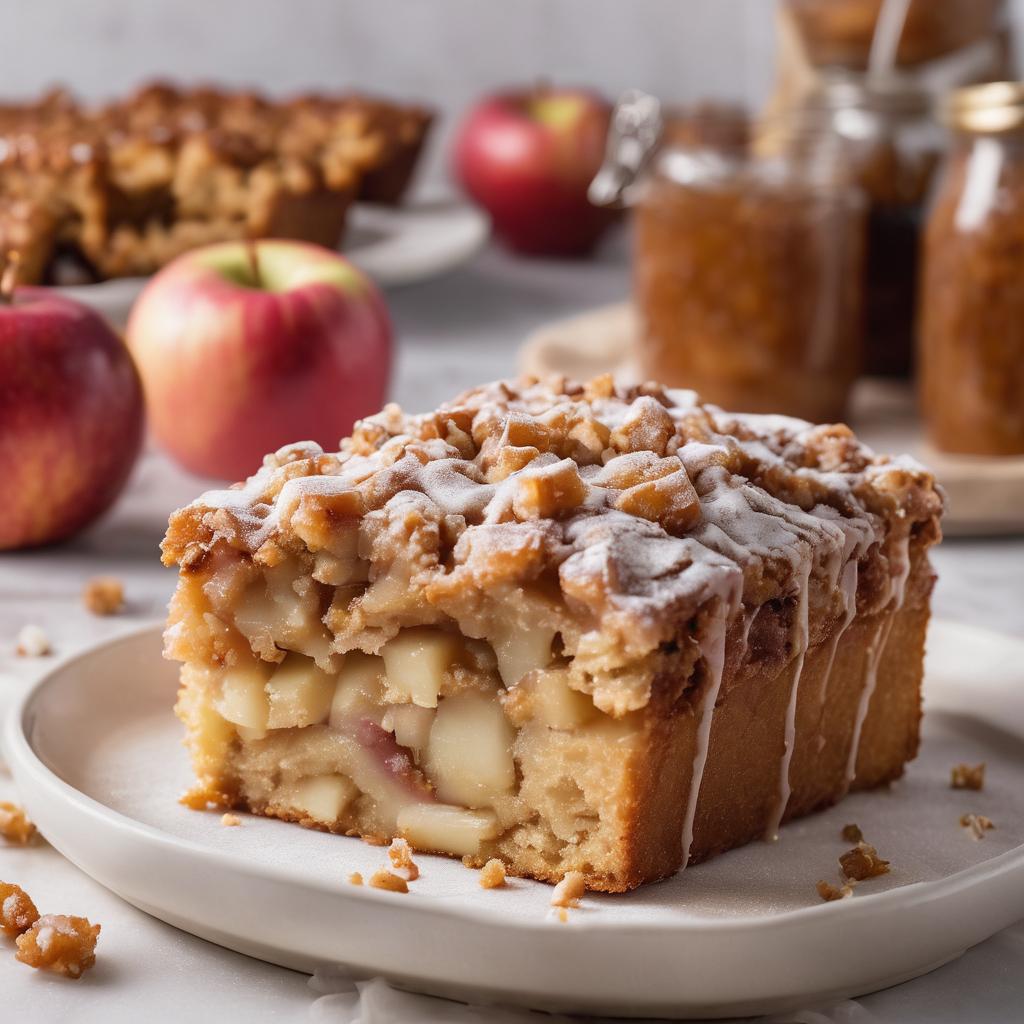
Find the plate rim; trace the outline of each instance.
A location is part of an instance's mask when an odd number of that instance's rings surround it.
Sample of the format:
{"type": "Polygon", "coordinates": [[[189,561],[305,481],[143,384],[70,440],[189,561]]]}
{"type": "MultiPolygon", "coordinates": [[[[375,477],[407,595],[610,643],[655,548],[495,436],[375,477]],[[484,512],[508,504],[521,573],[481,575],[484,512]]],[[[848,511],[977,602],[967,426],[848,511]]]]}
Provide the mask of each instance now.
{"type": "MultiPolygon", "coordinates": [[[[244,858],[170,833],[117,811],[66,782],[35,752],[28,734],[35,706],[45,688],[62,672],[104,650],[135,642],[150,633],[157,642],[164,624],[156,619],[59,658],[12,703],[2,727],[3,748],[17,782],[20,773],[31,775],[37,784],[104,824],[161,848],[199,860],[210,859],[225,869],[281,884],[298,886],[307,891],[322,891],[323,886],[287,865],[257,864],[244,858]]],[[[826,902],[755,917],[714,918],[616,921],[596,915],[573,928],[632,936],[697,935],[713,932],[719,937],[731,933],[798,928],[809,922],[819,923],[830,915],[843,914],[844,922],[873,915],[880,906],[885,913],[904,912],[957,895],[965,889],[993,881],[1024,866],[1024,843],[981,863],[932,880],[909,882],[887,891],[860,895],[856,901],[841,901],[844,908],[826,902]]],[[[503,917],[492,909],[480,909],[475,905],[455,905],[449,900],[423,892],[414,904],[402,904],[407,910],[527,933],[549,933],[550,923],[540,914],[537,920],[503,917]]],[[[931,626],[973,635],[980,642],[993,638],[1019,646],[1024,656],[1024,638],[952,620],[935,619],[931,626]]],[[[337,891],[336,896],[370,904],[393,902],[400,894],[352,886],[337,891]]]]}

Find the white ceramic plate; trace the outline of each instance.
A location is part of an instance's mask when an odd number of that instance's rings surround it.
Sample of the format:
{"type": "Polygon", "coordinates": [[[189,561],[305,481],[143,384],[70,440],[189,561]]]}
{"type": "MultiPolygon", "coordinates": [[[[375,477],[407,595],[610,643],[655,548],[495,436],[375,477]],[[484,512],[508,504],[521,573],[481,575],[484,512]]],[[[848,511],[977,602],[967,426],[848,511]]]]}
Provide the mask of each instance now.
{"type": "MultiPolygon", "coordinates": [[[[469,205],[449,200],[423,200],[395,208],[358,202],[351,211],[341,252],[383,287],[393,287],[429,279],[444,273],[465,262],[483,245],[489,233],[489,224],[485,215],[469,205]]],[[[132,305],[149,278],[117,278],[95,284],[58,288],[61,292],[99,311],[117,325],[123,326],[132,305]]]]}
{"type": "Polygon", "coordinates": [[[94,878],[143,910],[206,939],[301,971],[337,961],[429,993],[561,1010],[683,1017],[758,1014],[876,990],[931,970],[1024,915],[1024,642],[940,622],[930,633],[925,747],[905,778],[887,791],[850,797],[840,807],[787,826],[776,845],[753,844],[626,896],[588,896],[566,925],[550,915],[548,886],[516,879],[504,890],[485,891],[458,861],[419,855],[422,875],[407,896],[347,884],[349,871],[370,873],[387,860],[381,847],[246,816],[241,828],[222,827],[219,814],[188,811],[175,801],[190,779],[177,723],[170,712],[176,686],[176,667],[162,661],[156,627],[96,647],[54,668],[13,710],[5,729],[8,758],[29,811],[54,846],[94,878]],[[842,824],[856,821],[892,864],[892,874],[861,884],[852,899],[822,904],[813,890],[818,878],[836,878],[842,824]],[[983,760],[989,765],[984,792],[953,791],[948,785],[951,764],[983,760]],[[962,813],[988,814],[998,827],[978,842],[957,824],[962,813]]]}

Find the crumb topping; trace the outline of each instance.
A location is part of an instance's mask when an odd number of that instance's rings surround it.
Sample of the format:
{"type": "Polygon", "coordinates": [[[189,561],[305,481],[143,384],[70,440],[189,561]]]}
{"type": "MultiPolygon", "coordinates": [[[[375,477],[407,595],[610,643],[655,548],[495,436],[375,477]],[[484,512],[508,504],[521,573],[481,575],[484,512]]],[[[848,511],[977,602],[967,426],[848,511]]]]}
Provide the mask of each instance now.
{"type": "Polygon", "coordinates": [[[46,914],[40,917],[16,939],[17,951],[15,955],[18,961],[33,968],[51,971],[73,979],[79,978],[85,970],[94,965],[96,944],[101,928],[100,924],[93,925],[86,918],[71,916],[46,914]]]}
{"type": "Polygon", "coordinates": [[[829,902],[849,898],[853,896],[853,885],[849,882],[844,883],[841,887],[837,887],[824,880],[819,880],[816,885],[817,892],[823,901],[829,902]]]}
{"type": "Polygon", "coordinates": [[[504,886],[506,879],[505,867],[502,861],[496,858],[492,858],[486,862],[479,874],[479,883],[482,888],[487,889],[492,889],[504,886]]]}
{"type": "Polygon", "coordinates": [[[409,893],[408,885],[405,879],[383,868],[375,872],[370,878],[368,884],[372,887],[389,891],[401,893],[409,893]]]}
{"type": "Polygon", "coordinates": [[[863,841],[859,841],[855,847],[840,856],[839,861],[843,874],[848,880],[861,881],[888,873],[890,869],[889,862],[880,857],[875,847],[863,841]]]}
{"type": "Polygon", "coordinates": [[[844,841],[852,843],[859,843],[863,841],[863,835],[861,830],[857,824],[850,823],[844,826],[841,832],[841,836],[844,841]]]}
{"type": "Polygon", "coordinates": [[[102,576],[89,580],[83,590],[82,596],[83,604],[90,613],[99,616],[107,616],[115,614],[124,607],[124,587],[122,581],[116,577],[102,576]]]}
{"type": "Polygon", "coordinates": [[[221,825],[225,827],[237,827],[242,824],[241,819],[238,815],[231,813],[224,813],[221,818],[221,825]]]}
{"type": "Polygon", "coordinates": [[[11,883],[0,881],[0,929],[8,938],[15,938],[24,932],[38,920],[39,915],[34,903],[21,887],[11,883]]]}
{"type": "Polygon", "coordinates": [[[983,789],[984,785],[986,764],[983,762],[975,765],[969,765],[965,763],[959,763],[953,766],[951,773],[951,789],[963,789],[979,791],[983,789]]]}
{"type": "MultiPolygon", "coordinates": [[[[208,493],[173,515],[163,546],[164,561],[194,573],[221,547],[268,566],[284,553],[308,561],[313,581],[328,581],[323,619],[332,650],[377,652],[401,625],[453,622],[468,636],[491,635],[510,591],[533,617],[549,620],[573,666],[572,687],[589,694],[600,709],[617,717],[648,704],[668,645],[688,621],[734,621],[745,606],[797,598],[804,587],[812,607],[826,606],[825,622],[842,618],[839,581],[849,562],[863,563],[853,582],[858,609],[879,610],[893,598],[912,531],[926,543],[937,541],[942,499],[930,474],[909,459],[873,455],[843,426],[816,426],[783,417],[739,416],[699,402],[693,392],[666,390],[651,384],[623,389],[605,377],[581,385],[566,381],[497,383],[471,390],[432,414],[408,417],[395,405],[360,423],[338,453],[328,454],[310,442],[289,446],[266,458],[262,469],[242,485],[208,493]],[[360,571],[352,574],[343,559],[357,551],[360,571]]],[[[168,632],[168,654],[188,661],[182,636],[168,632]]],[[[697,628],[702,646],[710,625],[697,628]]]]}
{"type": "Polygon", "coordinates": [[[995,826],[991,819],[986,816],[973,813],[968,813],[961,816],[959,823],[968,833],[975,840],[980,840],[984,838],[986,832],[995,828],[995,826]]]}
{"type": "Polygon", "coordinates": [[[0,801],[0,836],[8,842],[20,845],[25,845],[32,839],[36,832],[35,826],[28,818],[23,808],[7,801],[0,801]]]}
{"type": "Polygon", "coordinates": [[[401,872],[407,882],[415,881],[419,876],[419,869],[412,857],[412,850],[405,838],[394,838],[391,843],[388,850],[389,859],[396,872],[401,872]]]}
{"type": "Polygon", "coordinates": [[[353,872],[348,875],[348,882],[353,885],[358,886],[363,886],[363,875],[359,872],[353,872]]]}

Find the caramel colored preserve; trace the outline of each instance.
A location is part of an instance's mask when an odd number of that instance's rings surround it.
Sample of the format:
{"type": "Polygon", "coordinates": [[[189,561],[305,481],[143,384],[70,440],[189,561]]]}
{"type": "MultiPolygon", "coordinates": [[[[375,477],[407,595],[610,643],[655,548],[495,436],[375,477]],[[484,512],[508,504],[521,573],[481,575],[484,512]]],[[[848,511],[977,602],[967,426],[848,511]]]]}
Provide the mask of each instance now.
{"type": "Polygon", "coordinates": [[[990,455],[1024,455],[1024,83],[991,83],[954,92],[946,108],[947,119],[957,136],[944,168],[926,230],[920,312],[919,348],[921,405],[930,439],[937,447],[948,452],[990,455]]]}

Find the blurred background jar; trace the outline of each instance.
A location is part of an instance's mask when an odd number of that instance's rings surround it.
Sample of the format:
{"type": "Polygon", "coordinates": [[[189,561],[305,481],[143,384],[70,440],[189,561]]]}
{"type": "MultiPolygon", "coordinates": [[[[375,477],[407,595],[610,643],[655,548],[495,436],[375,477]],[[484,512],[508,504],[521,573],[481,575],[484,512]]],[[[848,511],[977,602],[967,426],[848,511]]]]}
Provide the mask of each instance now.
{"type": "Polygon", "coordinates": [[[927,224],[920,306],[920,391],[922,412],[932,444],[948,452],[994,455],[1024,454],[1024,82],[1003,82],[971,87],[954,92],[944,105],[944,116],[954,136],[927,224]]]}
{"type": "Polygon", "coordinates": [[[694,388],[707,400],[731,409],[788,414],[820,422],[842,418],[860,362],[861,275],[865,207],[857,189],[844,180],[826,138],[821,146],[807,143],[815,125],[804,121],[791,135],[801,143],[777,156],[760,157],[732,144],[724,147],[704,142],[717,137],[710,126],[700,131],[664,130],[658,105],[651,97],[632,93],[617,108],[606,167],[595,182],[594,199],[605,202],[623,198],[634,210],[633,291],[640,327],[635,356],[641,374],[670,386],[694,388]]]}

